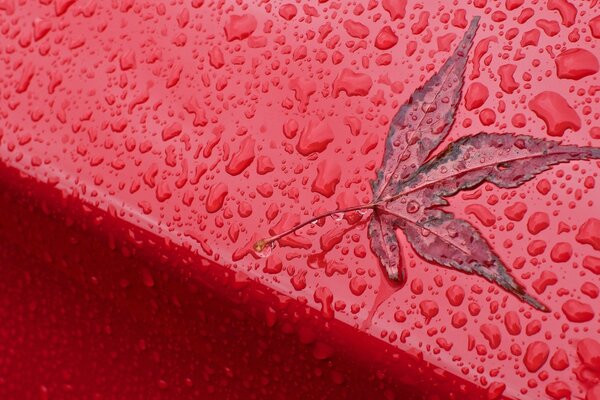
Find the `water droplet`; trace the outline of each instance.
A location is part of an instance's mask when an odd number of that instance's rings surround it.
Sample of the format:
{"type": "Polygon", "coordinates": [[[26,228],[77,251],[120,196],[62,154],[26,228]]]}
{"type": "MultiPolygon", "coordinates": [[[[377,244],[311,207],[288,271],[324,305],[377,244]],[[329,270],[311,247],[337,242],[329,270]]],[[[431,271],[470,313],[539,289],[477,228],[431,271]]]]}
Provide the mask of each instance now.
{"type": "Polygon", "coordinates": [[[339,212],[331,215],[331,216],[334,220],[338,222],[342,220],[344,218],[345,214],[346,213],[340,212],[339,212]]]}
{"type": "Polygon", "coordinates": [[[271,255],[274,248],[275,248],[275,244],[276,243],[272,242],[271,243],[265,246],[264,247],[261,251],[255,251],[255,252],[258,256],[262,258],[266,258],[270,256],[271,255]]]}
{"type": "Polygon", "coordinates": [[[416,201],[414,200],[412,200],[408,202],[407,207],[407,212],[412,214],[417,212],[420,208],[420,204],[416,201]]]}

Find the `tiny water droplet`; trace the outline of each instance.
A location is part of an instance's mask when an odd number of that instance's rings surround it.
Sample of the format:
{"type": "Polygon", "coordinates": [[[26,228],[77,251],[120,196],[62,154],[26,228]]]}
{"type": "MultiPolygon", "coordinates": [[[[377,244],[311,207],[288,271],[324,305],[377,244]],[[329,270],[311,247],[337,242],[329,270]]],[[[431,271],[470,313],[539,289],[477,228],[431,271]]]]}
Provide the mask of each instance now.
{"type": "Polygon", "coordinates": [[[334,220],[339,222],[340,221],[344,218],[345,213],[341,212],[337,213],[335,213],[330,216],[334,219],[334,220]]]}
{"type": "Polygon", "coordinates": [[[447,230],[448,236],[451,238],[456,238],[458,235],[458,231],[452,227],[449,227],[447,230]]]}
{"type": "Polygon", "coordinates": [[[420,204],[416,201],[414,200],[412,200],[408,202],[407,207],[407,212],[413,214],[411,213],[416,213],[420,208],[420,204]]]}
{"type": "Polygon", "coordinates": [[[430,103],[424,102],[422,105],[422,111],[426,113],[429,113],[434,111],[438,108],[437,107],[435,103],[430,103]]]}

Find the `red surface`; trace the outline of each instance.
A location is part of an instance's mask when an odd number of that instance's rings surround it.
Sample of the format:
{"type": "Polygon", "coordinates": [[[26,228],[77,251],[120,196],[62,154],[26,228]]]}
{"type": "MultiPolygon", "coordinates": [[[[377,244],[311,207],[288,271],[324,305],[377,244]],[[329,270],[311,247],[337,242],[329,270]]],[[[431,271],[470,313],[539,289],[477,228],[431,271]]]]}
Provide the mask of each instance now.
{"type": "Polygon", "coordinates": [[[450,139],[479,132],[514,132],[581,145],[600,146],[598,75],[590,58],[599,58],[596,1],[485,2],[408,2],[405,12],[392,0],[360,5],[333,2],[313,3],[171,2],[18,1],[0,0],[0,146],[2,203],[3,337],[0,389],[10,398],[82,396],[180,397],[214,391],[214,396],[327,397],[406,396],[407,391],[455,398],[504,396],[515,398],[579,397],[596,400],[600,375],[597,363],[600,320],[598,293],[599,233],[597,162],[576,162],[556,167],[518,189],[500,190],[488,185],[450,200],[450,210],[474,223],[521,282],[553,310],[550,314],[539,313],[483,279],[427,264],[404,246],[404,259],[409,260],[407,285],[390,289],[369,249],[365,225],[331,220],[302,231],[291,246],[277,247],[266,261],[247,251],[247,246],[283,220],[303,219],[318,211],[370,200],[370,182],[381,160],[388,123],[400,104],[444,62],[471,15],[483,16],[467,72],[463,103],[450,139]],[[577,68],[579,56],[587,68],[577,68]]]}
{"type": "Polygon", "coordinates": [[[1,331],[0,362],[0,392],[3,398],[237,398],[396,398],[419,399],[426,393],[463,398],[462,392],[478,393],[477,389],[442,371],[436,371],[416,355],[407,355],[389,348],[382,342],[337,321],[326,321],[320,313],[248,279],[245,274],[227,270],[93,207],[81,205],[77,199],[63,197],[60,191],[18,176],[17,171],[4,169],[0,177],[5,192],[0,197],[0,266],[3,275],[1,316],[5,322],[1,331]],[[413,369],[416,373],[404,374],[406,367],[413,369]]]}

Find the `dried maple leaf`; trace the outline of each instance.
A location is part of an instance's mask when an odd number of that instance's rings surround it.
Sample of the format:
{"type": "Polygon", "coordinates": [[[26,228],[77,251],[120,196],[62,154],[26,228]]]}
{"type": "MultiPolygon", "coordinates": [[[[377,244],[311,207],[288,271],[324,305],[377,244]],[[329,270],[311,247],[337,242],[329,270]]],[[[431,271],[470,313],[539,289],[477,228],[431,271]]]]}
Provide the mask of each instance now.
{"type": "Polygon", "coordinates": [[[269,238],[258,241],[253,248],[260,252],[267,246],[308,224],[327,215],[363,209],[372,209],[368,230],[371,247],[390,279],[402,282],[406,279],[396,229],[401,229],[415,252],[427,261],[470,274],[477,274],[498,285],[539,310],[550,311],[541,301],[527,294],[523,286],[514,280],[499,257],[478,230],[467,221],[456,218],[451,214],[438,208],[447,205],[445,198],[488,182],[500,188],[515,188],[556,164],[573,160],[600,158],[600,149],[565,145],[524,135],[481,133],[459,139],[431,159],[432,154],[449,133],[460,101],[468,52],[472,45],[479,21],[476,16],[456,49],[439,71],[420,88],[416,90],[393,118],[388,135],[382,164],[372,185],[374,200],[369,204],[323,214],[269,238]]]}

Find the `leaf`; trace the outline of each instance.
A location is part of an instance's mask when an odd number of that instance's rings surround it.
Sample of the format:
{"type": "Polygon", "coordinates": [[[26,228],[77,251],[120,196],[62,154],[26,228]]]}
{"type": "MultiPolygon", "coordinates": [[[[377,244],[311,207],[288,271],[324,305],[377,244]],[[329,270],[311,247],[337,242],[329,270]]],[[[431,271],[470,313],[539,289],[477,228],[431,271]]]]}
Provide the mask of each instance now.
{"type": "Polygon", "coordinates": [[[399,244],[397,239],[393,222],[394,218],[389,214],[380,214],[375,210],[369,223],[368,232],[370,238],[371,248],[381,261],[390,279],[404,282],[405,278],[405,270],[402,263],[399,244]]]}
{"type": "Polygon", "coordinates": [[[428,82],[412,94],[393,119],[388,133],[383,161],[372,184],[374,199],[371,203],[328,212],[289,229],[280,229],[278,234],[255,243],[255,249],[262,249],[264,245],[279,240],[318,218],[340,212],[356,211],[368,208],[372,209],[368,232],[371,248],[391,280],[405,281],[405,269],[402,264],[400,247],[395,230],[401,229],[416,253],[428,261],[469,274],[476,274],[501,287],[541,311],[550,311],[543,303],[526,293],[525,288],[512,277],[499,257],[478,230],[472,224],[438,208],[448,204],[446,198],[488,182],[500,188],[516,188],[556,164],[574,160],[600,159],[600,148],[566,145],[525,135],[482,133],[458,139],[433,158],[431,156],[448,134],[452,126],[461,97],[468,51],[472,46],[479,19],[475,17],[454,53],[428,82]]]}
{"type": "Polygon", "coordinates": [[[382,165],[372,186],[375,199],[389,195],[393,189],[389,187],[390,182],[400,182],[410,179],[417,170],[447,135],[454,121],[456,110],[461,98],[461,91],[463,84],[463,78],[468,56],[478,25],[479,17],[475,17],[471,22],[470,26],[458,46],[438,72],[434,75],[420,88],[415,91],[400,109],[393,119],[388,133],[382,165]]]}
{"type": "Polygon", "coordinates": [[[393,119],[387,138],[383,162],[372,185],[374,195],[372,219],[369,228],[371,247],[392,280],[398,279],[396,265],[400,252],[394,229],[400,228],[417,254],[431,262],[467,273],[479,275],[503,288],[541,311],[550,311],[545,305],[526,293],[525,289],[511,277],[502,261],[473,225],[436,208],[448,204],[446,198],[464,190],[471,189],[485,182],[492,183],[501,188],[515,188],[556,164],[573,160],[600,158],[600,149],[565,145],[524,135],[480,133],[457,140],[432,159],[428,159],[450,131],[461,96],[468,51],[472,45],[478,22],[475,18],[455,52],[428,82],[412,94],[393,119]]]}
{"type": "Polygon", "coordinates": [[[486,241],[481,235],[469,222],[456,218],[451,214],[438,210],[430,210],[426,219],[417,223],[403,219],[399,223],[414,251],[428,261],[470,274],[475,273],[492,282],[496,283],[522,300],[543,311],[550,311],[546,306],[526,293],[524,288],[509,275],[505,266],[486,241]]]}

